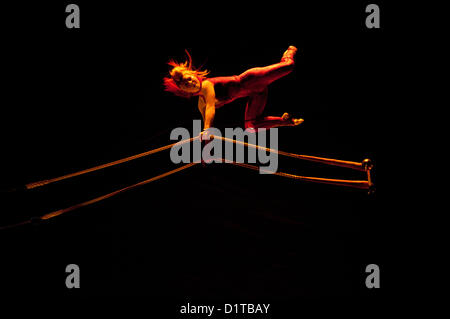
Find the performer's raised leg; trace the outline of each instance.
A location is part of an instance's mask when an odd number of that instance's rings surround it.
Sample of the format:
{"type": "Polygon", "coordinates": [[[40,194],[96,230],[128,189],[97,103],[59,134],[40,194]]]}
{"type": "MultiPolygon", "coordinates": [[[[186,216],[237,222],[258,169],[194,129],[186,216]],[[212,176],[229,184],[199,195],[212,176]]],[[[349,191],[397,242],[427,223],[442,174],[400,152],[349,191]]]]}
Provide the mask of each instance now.
{"type": "Polygon", "coordinates": [[[281,62],[271,65],[264,67],[258,67],[250,69],[239,75],[239,79],[243,90],[247,91],[250,95],[255,92],[260,92],[271,83],[285,76],[293,71],[295,63],[294,57],[298,49],[291,45],[285,52],[282,57],[281,62]]]}

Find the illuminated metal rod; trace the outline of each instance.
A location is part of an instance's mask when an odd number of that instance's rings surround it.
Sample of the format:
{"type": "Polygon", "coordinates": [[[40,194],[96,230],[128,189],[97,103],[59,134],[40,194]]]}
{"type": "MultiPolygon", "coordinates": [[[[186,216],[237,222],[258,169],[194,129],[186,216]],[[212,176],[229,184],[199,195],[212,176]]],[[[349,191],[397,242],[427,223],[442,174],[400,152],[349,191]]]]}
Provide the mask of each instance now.
{"type": "Polygon", "coordinates": [[[274,175],[310,182],[326,184],[356,188],[361,189],[370,189],[372,186],[369,181],[361,180],[354,180],[332,179],[326,178],[312,177],[302,176],[279,172],[273,172],[269,170],[266,170],[257,166],[244,163],[240,163],[223,159],[227,163],[247,168],[258,171],[264,171],[269,173],[273,173],[274,175]]]}
{"type": "MultiPolygon", "coordinates": [[[[239,141],[224,137],[218,136],[210,136],[213,138],[220,139],[224,141],[242,145],[262,150],[273,153],[277,153],[281,155],[299,159],[331,165],[354,169],[360,171],[365,171],[367,170],[365,166],[364,162],[360,163],[358,162],[338,160],[336,159],[325,158],[313,156],[296,154],[268,148],[257,145],[251,144],[245,142],[239,141]]],[[[371,161],[369,160],[363,160],[366,161],[371,161]]]]}
{"type": "Polygon", "coordinates": [[[198,163],[190,163],[175,169],[151,178],[137,183],[117,190],[101,196],[94,198],[90,200],[79,203],[66,208],[60,209],[44,215],[20,222],[15,224],[4,226],[0,226],[0,230],[3,230],[20,226],[30,224],[34,221],[43,221],[63,214],[77,209],[83,207],[105,200],[125,192],[144,185],[163,178],[186,169],[193,166],[198,163]]]}
{"type": "Polygon", "coordinates": [[[115,161],[97,166],[76,172],[51,179],[43,180],[26,184],[25,187],[27,189],[31,189],[42,186],[59,181],[67,179],[85,174],[103,169],[109,167],[124,163],[129,161],[147,156],[170,148],[175,145],[181,145],[193,141],[199,137],[195,137],[178,142],[145,152],[135,155],[131,156],[115,161]]]}

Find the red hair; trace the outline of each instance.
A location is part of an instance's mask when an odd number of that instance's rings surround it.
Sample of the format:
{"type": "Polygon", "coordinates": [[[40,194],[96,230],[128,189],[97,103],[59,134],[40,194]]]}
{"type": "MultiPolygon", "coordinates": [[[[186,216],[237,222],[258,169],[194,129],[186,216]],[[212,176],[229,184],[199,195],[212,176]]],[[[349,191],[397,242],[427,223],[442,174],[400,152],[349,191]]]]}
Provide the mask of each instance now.
{"type": "Polygon", "coordinates": [[[186,92],[179,88],[174,79],[174,77],[179,77],[182,72],[187,71],[192,73],[201,81],[206,78],[207,74],[210,72],[206,70],[202,71],[199,69],[193,69],[191,56],[187,50],[185,50],[189,60],[183,63],[179,63],[174,60],[169,60],[168,65],[172,66],[172,68],[169,72],[171,77],[163,77],[163,83],[166,91],[170,92],[177,96],[185,98],[190,98],[196,94],[190,93],[186,92]]]}

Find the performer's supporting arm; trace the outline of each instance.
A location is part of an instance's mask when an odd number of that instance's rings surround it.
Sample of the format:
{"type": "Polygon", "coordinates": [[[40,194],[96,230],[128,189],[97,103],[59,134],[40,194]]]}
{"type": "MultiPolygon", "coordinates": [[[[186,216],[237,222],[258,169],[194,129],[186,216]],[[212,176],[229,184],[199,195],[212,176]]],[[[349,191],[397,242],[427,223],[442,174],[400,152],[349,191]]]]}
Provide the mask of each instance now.
{"type": "Polygon", "coordinates": [[[202,93],[203,93],[205,100],[205,105],[204,112],[202,112],[202,115],[204,115],[204,130],[205,130],[213,126],[213,123],[215,115],[215,93],[213,84],[208,81],[203,82],[202,93]]]}
{"type": "Polygon", "coordinates": [[[209,105],[207,103],[205,113],[204,130],[208,129],[208,128],[212,127],[215,115],[215,104],[209,105]]]}

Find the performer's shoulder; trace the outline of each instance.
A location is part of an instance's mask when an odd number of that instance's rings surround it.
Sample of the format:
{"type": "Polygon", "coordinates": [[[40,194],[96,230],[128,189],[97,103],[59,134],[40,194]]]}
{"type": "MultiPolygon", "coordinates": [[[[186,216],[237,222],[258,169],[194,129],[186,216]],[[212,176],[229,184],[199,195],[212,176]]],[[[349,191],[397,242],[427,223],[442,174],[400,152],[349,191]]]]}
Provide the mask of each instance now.
{"type": "Polygon", "coordinates": [[[208,79],[204,79],[202,82],[202,85],[211,86],[215,85],[208,79]]]}
{"type": "Polygon", "coordinates": [[[202,89],[207,90],[214,90],[214,84],[210,81],[207,79],[202,81],[202,89]]]}

